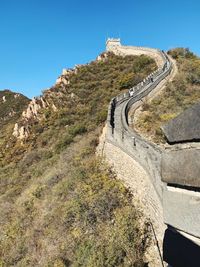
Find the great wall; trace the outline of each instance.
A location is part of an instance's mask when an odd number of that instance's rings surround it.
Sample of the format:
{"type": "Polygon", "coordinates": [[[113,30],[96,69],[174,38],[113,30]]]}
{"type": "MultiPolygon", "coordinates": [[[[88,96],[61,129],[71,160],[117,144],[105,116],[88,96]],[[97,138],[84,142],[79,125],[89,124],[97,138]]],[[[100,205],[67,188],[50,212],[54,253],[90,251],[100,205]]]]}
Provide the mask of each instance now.
{"type": "Polygon", "coordinates": [[[107,124],[101,137],[99,149],[108,162],[113,166],[119,178],[123,180],[136,196],[141,205],[146,216],[151,222],[157,243],[154,249],[158,249],[157,256],[149,265],[153,267],[164,266],[162,259],[173,267],[198,266],[191,259],[188,263],[188,257],[184,257],[184,251],[191,253],[191,257],[195,258],[200,252],[200,182],[199,178],[200,168],[199,160],[200,156],[200,146],[198,142],[189,142],[161,145],[154,144],[138,134],[130,125],[130,113],[133,114],[142,104],[144,99],[151,99],[161,92],[165,87],[167,82],[172,81],[177,72],[176,62],[162,51],[155,49],[141,47],[127,46],[122,46],[119,39],[108,39],[107,44],[107,50],[119,55],[139,55],[144,54],[154,58],[159,69],[146,78],[142,82],[125,93],[117,96],[111,100],[108,110],[107,124]],[[183,254],[180,259],[179,253],[183,254]]]}

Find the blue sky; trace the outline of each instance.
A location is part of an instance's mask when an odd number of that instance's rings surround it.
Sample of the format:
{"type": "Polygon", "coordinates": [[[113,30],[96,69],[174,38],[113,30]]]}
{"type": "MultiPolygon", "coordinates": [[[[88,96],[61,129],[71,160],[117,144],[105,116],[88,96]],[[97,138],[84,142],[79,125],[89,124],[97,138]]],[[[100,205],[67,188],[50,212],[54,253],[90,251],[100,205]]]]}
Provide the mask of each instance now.
{"type": "Polygon", "coordinates": [[[107,37],[120,37],[123,44],[130,45],[149,46],[166,50],[175,47],[189,47],[191,50],[200,55],[200,1],[170,0],[166,1],[160,0],[97,0],[0,0],[0,90],[7,88],[24,94],[29,97],[40,95],[42,90],[49,87],[54,84],[56,79],[60,74],[63,68],[73,67],[76,64],[82,64],[95,59],[97,55],[105,49],[105,41],[107,37]]]}

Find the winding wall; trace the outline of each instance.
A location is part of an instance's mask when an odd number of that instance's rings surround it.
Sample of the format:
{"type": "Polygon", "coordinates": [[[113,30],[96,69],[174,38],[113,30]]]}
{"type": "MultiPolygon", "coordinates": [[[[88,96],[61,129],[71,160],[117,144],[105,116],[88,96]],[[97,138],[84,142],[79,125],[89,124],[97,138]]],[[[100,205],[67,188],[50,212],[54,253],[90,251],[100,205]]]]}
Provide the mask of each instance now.
{"type": "Polygon", "coordinates": [[[199,208],[200,195],[196,181],[196,173],[200,173],[200,166],[195,166],[198,170],[191,167],[189,172],[190,180],[187,171],[189,162],[193,161],[194,157],[199,150],[198,146],[192,144],[188,145],[179,145],[163,147],[158,146],[150,142],[137,134],[134,130],[129,128],[128,115],[131,108],[131,113],[141,106],[143,97],[152,97],[164,87],[167,81],[174,76],[174,64],[166,54],[156,49],[133,47],[126,47],[121,45],[120,42],[111,42],[114,40],[108,40],[107,45],[107,50],[119,55],[136,55],[145,54],[153,57],[156,61],[159,69],[153,73],[142,82],[130,90],[126,93],[117,96],[111,100],[108,110],[106,138],[105,139],[105,155],[112,161],[111,145],[122,151],[141,165],[148,175],[149,180],[153,189],[149,191],[148,197],[146,205],[150,210],[150,217],[155,226],[160,244],[162,243],[163,223],[162,213],[164,212],[164,222],[182,233],[195,242],[199,244],[200,230],[200,206],[199,208]],[[175,153],[177,159],[182,156],[183,161],[174,163],[174,159],[175,153]],[[178,176],[174,177],[174,175],[175,172],[178,176]],[[185,165],[182,164],[185,160],[185,165]]]}

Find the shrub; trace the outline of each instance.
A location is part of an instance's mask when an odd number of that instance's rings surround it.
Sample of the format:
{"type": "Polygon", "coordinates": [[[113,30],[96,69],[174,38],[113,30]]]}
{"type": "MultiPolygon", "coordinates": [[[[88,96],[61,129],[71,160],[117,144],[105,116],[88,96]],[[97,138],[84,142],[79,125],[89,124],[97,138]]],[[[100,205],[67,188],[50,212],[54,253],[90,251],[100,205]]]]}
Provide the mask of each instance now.
{"type": "Polygon", "coordinates": [[[26,154],[24,158],[20,161],[19,167],[22,169],[25,169],[37,162],[40,161],[41,157],[40,153],[37,151],[30,151],[30,152],[26,154]]]}
{"type": "Polygon", "coordinates": [[[152,64],[155,68],[154,61],[152,58],[147,57],[143,55],[142,55],[140,56],[135,59],[135,63],[133,67],[134,72],[137,73],[138,73],[143,69],[147,68],[147,66],[152,66],[152,64]]]}
{"type": "Polygon", "coordinates": [[[96,121],[97,125],[106,121],[107,115],[107,110],[105,107],[105,109],[99,112],[96,117],[96,121]]]}
{"type": "Polygon", "coordinates": [[[72,122],[71,118],[67,117],[64,117],[64,118],[59,119],[57,124],[60,126],[66,126],[72,124],[72,122]]]}
{"type": "Polygon", "coordinates": [[[58,141],[58,142],[55,146],[55,151],[56,153],[60,153],[62,151],[69,145],[73,142],[73,137],[71,135],[67,134],[62,138],[62,139],[58,141]]]}
{"type": "Polygon", "coordinates": [[[168,51],[168,55],[169,54],[175,59],[182,58],[180,57],[185,58],[193,58],[196,56],[191,52],[190,52],[189,48],[174,48],[176,49],[172,49],[168,51]]]}
{"type": "Polygon", "coordinates": [[[79,134],[83,134],[83,133],[87,132],[87,128],[83,125],[73,125],[75,126],[71,126],[69,129],[69,134],[73,137],[74,137],[79,134]]]}
{"type": "Polygon", "coordinates": [[[160,117],[161,121],[165,122],[172,119],[176,117],[178,115],[175,113],[164,113],[166,114],[161,114],[160,117]]]}
{"type": "Polygon", "coordinates": [[[121,89],[127,89],[131,88],[131,87],[133,84],[134,79],[134,75],[130,73],[131,74],[124,74],[119,81],[120,90],[121,89]]]}

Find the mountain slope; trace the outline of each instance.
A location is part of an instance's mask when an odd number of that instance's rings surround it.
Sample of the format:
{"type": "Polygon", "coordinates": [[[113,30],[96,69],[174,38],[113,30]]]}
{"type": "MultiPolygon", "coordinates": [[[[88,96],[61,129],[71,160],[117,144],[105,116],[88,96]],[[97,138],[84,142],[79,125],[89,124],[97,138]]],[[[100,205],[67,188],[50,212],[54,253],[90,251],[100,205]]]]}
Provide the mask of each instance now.
{"type": "Polygon", "coordinates": [[[78,66],[73,70],[65,70],[52,88],[44,92],[42,96],[30,102],[20,118],[16,122],[19,129],[24,128],[24,136],[13,135],[13,128],[8,133],[1,148],[3,156],[1,162],[2,166],[0,173],[0,266],[86,266],[106,266],[145,266],[145,251],[148,245],[148,222],[141,223],[140,217],[143,215],[136,209],[130,192],[117,180],[111,170],[96,159],[95,151],[100,133],[107,115],[107,107],[111,98],[127,88],[139,82],[156,68],[155,61],[145,56],[132,56],[120,57],[110,53],[102,55],[95,61],[83,66],[78,66]]]}

